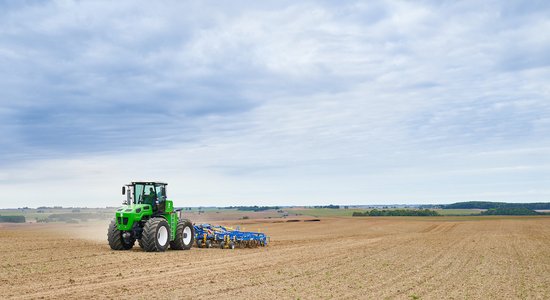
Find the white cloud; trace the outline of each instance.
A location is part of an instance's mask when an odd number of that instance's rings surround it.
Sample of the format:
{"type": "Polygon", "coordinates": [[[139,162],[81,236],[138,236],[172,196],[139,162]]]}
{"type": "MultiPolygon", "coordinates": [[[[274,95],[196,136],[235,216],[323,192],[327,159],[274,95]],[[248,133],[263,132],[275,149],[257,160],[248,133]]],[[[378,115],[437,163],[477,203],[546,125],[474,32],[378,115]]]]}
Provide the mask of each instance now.
{"type": "Polygon", "coordinates": [[[446,202],[464,200],[546,201],[548,193],[544,181],[550,174],[548,157],[550,106],[549,64],[546,58],[550,43],[538,30],[549,26],[540,9],[512,14],[506,4],[495,2],[484,6],[474,1],[447,3],[374,2],[342,5],[315,2],[224,6],[175,2],[168,5],[119,1],[112,4],[66,1],[7,9],[0,24],[0,80],[1,128],[5,140],[0,155],[10,160],[0,175],[1,187],[14,193],[0,206],[38,206],[44,204],[103,206],[116,205],[119,186],[132,179],[156,179],[169,181],[173,197],[191,205],[446,202]]]}

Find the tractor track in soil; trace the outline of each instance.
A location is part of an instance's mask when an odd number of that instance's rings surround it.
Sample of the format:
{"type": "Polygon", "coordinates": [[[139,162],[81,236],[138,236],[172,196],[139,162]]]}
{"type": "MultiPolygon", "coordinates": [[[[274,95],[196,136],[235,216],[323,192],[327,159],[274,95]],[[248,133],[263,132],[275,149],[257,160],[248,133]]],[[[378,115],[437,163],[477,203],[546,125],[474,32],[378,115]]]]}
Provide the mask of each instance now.
{"type": "Polygon", "coordinates": [[[3,298],[12,299],[106,298],[113,299],[130,296],[140,299],[150,297],[165,299],[186,298],[212,299],[222,297],[237,298],[326,299],[407,299],[418,297],[423,299],[550,298],[550,257],[546,254],[550,244],[550,218],[523,218],[495,219],[481,217],[473,221],[465,220],[458,221],[444,218],[322,218],[320,222],[270,223],[254,219],[255,225],[271,236],[271,244],[265,248],[225,250],[192,248],[188,251],[169,251],[162,253],[145,253],[136,245],[131,251],[111,251],[106,242],[106,228],[103,224],[73,225],[59,224],[0,227],[0,289],[3,298]],[[91,234],[94,225],[98,227],[97,234],[91,234]]]}

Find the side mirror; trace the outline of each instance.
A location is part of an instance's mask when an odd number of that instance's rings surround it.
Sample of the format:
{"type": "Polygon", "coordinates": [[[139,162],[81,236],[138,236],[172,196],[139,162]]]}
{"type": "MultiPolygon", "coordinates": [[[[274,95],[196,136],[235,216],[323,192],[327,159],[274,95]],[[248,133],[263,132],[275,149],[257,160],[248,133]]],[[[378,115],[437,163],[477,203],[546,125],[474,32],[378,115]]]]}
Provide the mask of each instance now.
{"type": "Polygon", "coordinates": [[[126,193],[126,189],[124,185],[122,188],[122,195],[125,195],[126,193]]]}

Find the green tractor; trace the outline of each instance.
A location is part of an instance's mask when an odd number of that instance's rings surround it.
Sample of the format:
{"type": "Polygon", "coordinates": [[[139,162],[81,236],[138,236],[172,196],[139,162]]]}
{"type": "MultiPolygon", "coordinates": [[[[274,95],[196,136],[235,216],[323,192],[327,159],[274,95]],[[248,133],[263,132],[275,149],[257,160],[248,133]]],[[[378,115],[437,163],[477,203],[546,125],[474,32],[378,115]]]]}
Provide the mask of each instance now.
{"type": "Polygon", "coordinates": [[[175,211],[171,200],[166,199],[166,183],[158,182],[132,182],[122,188],[122,194],[127,196],[123,206],[117,209],[115,219],[111,221],[108,231],[108,241],[112,250],[128,250],[132,248],[137,240],[141,248],[147,252],[164,251],[169,247],[176,250],[187,250],[192,247],[195,237],[194,226],[189,220],[181,218],[181,210],[175,211]]]}

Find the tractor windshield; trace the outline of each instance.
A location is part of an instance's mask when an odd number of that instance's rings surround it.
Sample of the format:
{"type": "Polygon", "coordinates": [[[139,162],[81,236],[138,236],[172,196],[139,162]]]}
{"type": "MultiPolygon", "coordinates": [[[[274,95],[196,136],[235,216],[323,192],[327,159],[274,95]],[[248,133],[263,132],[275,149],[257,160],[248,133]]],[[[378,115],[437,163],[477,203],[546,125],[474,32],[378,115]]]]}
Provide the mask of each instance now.
{"type": "Polygon", "coordinates": [[[155,190],[155,186],[151,184],[135,184],[135,204],[149,204],[154,205],[157,199],[157,196],[155,190]]]}
{"type": "Polygon", "coordinates": [[[156,202],[165,202],[166,198],[165,184],[155,184],[135,183],[133,188],[134,204],[150,204],[154,207],[156,202]]]}

